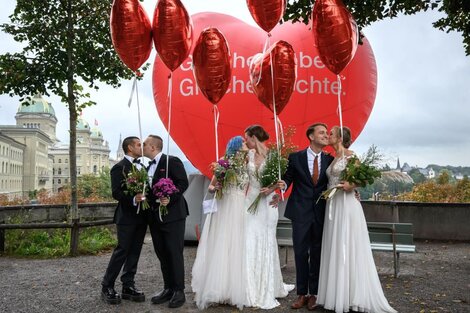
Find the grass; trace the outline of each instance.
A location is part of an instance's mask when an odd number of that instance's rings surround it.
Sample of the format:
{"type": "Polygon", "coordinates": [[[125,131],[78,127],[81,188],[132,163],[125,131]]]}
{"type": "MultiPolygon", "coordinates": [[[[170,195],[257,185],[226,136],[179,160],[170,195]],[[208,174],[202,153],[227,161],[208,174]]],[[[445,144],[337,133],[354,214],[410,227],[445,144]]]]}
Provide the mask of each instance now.
{"type": "MultiPolygon", "coordinates": [[[[51,258],[68,256],[70,249],[70,229],[33,230],[5,230],[5,254],[12,256],[28,257],[35,258],[51,258]]],[[[95,254],[112,249],[117,244],[116,236],[112,233],[113,226],[100,226],[98,227],[81,228],[80,232],[79,243],[79,254],[95,254]]]]}

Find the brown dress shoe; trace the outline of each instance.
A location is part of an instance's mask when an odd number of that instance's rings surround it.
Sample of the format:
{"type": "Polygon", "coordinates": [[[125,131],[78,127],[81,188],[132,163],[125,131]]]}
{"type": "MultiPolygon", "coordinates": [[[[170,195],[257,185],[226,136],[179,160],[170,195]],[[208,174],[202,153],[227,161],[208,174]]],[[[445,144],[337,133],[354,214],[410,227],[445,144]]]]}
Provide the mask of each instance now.
{"type": "Polygon", "coordinates": [[[316,296],[313,295],[309,297],[307,305],[308,310],[312,311],[313,309],[314,311],[317,306],[316,301],[316,299],[317,301],[316,296]]]}
{"type": "Polygon", "coordinates": [[[297,299],[292,303],[291,308],[294,309],[299,309],[305,306],[307,303],[309,299],[309,297],[305,295],[299,295],[297,299]]]}

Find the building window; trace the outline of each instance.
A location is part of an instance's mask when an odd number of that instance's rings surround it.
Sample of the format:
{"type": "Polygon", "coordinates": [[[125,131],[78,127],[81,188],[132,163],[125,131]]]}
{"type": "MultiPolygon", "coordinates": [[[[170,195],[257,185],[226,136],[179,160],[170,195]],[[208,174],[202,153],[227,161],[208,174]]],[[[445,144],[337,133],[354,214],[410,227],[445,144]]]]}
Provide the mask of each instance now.
{"type": "Polygon", "coordinates": [[[77,174],[80,175],[81,173],[81,169],[79,166],[77,169],[77,174]]]}
{"type": "Polygon", "coordinates": [[[60,159],[58,159],[58,163],[62,163],[62,160],[60,159]]]}
{"type": "Polygon", "coordinates": [[[68,159],[66,157],[65,162],[66,163],[68,163],[68,159]]]}
{"type": "Polygon", "coordinates": [[[61,175],[62,173],[62,172],[61,168],[58,168],[58,175],[61,175]]]}
{"type": "Polygon", "coordinates": [[[93,173],[95,173],[96,175],[97,171],[97,165],[94,165],[93,168],[93,173]]]}
{"type": "Polygon", "coordinates": [[[61,180],[60,177],[57,181],[58,184],[61,184],[61,180]]]}
{"type": "Polygon", "coordinates": [[[69,183],[68,182],[68,179],[66,177],[65,179],[65,184],[69,183]]]}

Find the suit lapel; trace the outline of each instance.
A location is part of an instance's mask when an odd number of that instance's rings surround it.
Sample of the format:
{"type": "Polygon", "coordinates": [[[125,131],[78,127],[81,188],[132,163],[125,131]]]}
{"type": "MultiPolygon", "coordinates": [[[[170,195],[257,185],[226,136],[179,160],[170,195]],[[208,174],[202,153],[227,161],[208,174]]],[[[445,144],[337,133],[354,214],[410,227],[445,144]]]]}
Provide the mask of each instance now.
{"type": "Polygon", "coordinates": [[[310,172],[308,164],[307,149],[306,149],[302,151],[301,152],[299,155],[299,159],[300,165],[305,174],[308,179],[307,179],[313,186],[313,181],[312,181],[310,172]]]}
{"type": "Polygon", "coordinates": [[[321,165],[321,169],[319,179],[325,175],[326,175],[326,170],[328,166],[327,157],[326,153],[323,151],[322,150],[321,165]]]}
{"type": "Polygon", "coordinates": [[[153,178],[153,184],[154,184],[161,178],[165,176],[166,160],[166,155],[164,154],[162,154],[156,168],[153,178]]]}

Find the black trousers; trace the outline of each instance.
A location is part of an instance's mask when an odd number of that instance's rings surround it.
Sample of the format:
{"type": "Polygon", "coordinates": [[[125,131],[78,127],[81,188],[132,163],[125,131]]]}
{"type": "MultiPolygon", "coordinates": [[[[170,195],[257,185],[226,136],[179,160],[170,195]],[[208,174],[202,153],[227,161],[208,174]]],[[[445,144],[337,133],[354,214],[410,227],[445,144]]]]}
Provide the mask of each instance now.
{"type": "Polygon", "coordinates": [[[137,271],[137,267],[141,251],[147,228],[147,224],[134,224],[132,225],[116,225],[117,231],[117,237],[118,243],[114,250],[103,278],[102,285],[105,287],[114,287],[114,284],[122,268],[123,270],[121,277],[123,287],[129,287],[134,285],[134,278],[137,271]]]}
{"type": "Polygon", "coordinates": [[[184,247],[185,219],[181,219],[173,222],[163,224],[153,220],[149,224],[149,226],[155,251],[160,262],[164,283],[164,288],[176,291],[183,291],[185,287],[184,282],[184,260],[183,253],[184,247]]]}
{"type": "Polygon", "coordinates": [[[300,295],[308,295],[306,294],[316,295],[318,291],[321,252],[321,248],[323,225],[319,225],[315,223],[293,222],[292,224],[293,236],[293,245],[295,257],[296,273],[296,280],[297,294],[300,295]]]}

